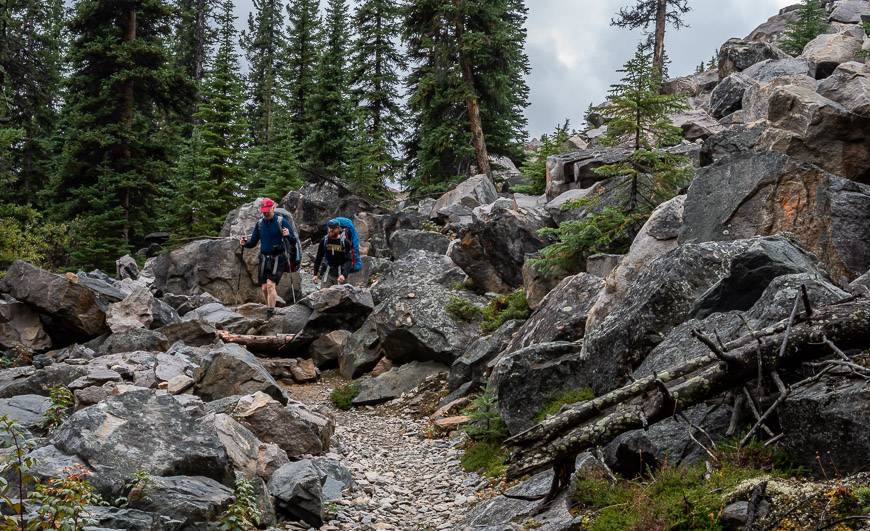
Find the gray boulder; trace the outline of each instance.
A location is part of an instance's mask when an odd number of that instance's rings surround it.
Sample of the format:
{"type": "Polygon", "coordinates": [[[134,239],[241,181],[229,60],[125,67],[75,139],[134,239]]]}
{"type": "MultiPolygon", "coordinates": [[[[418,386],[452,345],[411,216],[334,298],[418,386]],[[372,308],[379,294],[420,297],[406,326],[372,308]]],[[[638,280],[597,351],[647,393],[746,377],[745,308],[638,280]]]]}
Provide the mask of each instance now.
{"type": "Polygon", "coordinates": [[[132,280],[136,280],[139,275],[139,268],[135,259],[128,254],[127,254],[116,260],[116,275],[119,280],[127,279],[132,280]]]}
{"type": "Polygon", "coordinates": [[[232,468],[222,445],[216,435],[203,428],[172,396],[156,394],[148,389],[110,397],[100,403],[76,412],[55,431],[51,439],[52,444],[64,453],[77,456],[87,463],[92,472],[91,481],[104,496],[113,497],[123,493],[125,484],[136,470],[143,470],[153,476],[202,475],[226,484],[232,478],[232,468]]]}
{"type": "Polygon", "coordinates": [[[864,63],[852,61],[838,65],[831,76],[819,82],[818,87],[819,94],[842,105],[851,112],[866,117],[870,117],[870,72],[864,63]]]}
{"type": "Polygon", "coordinates": [[[591,385],[587,367],[578,344],[565,342],[535,344],[500,357],[490,376],[488,385],[498,402],[499,412],[511,434],[515,434],[534,425],[536,415],[552,400],[563,392],[574,389],[582,389],[591,385]]]}
{"type": "Polygon", "coordinates": [[[9,398],[21,395],[34,394],[48,396],[50,387],[65,386],[88,372],[87,368],[82,366],[63,363],[56,363],[40,369],[30,366],[24,366],[0,370],[0,398],[9,398]]]}
{"type": "Polygon", "coordinates": [[[349,337],[338,358],[339,374],[346,379],[353,379],[358,377],[374,368],[383,355],[380,343],[380,338],[375,322],[369,318],[363,326],[349,337]]]}
{"type": "Polygon", "coordinates": [[[319,290],[305,297],[299,304],[311,310],[305,325],[293,340],[293,346],[298,349],[306,348],[315,340],[323,335],[336,330],[355,330],[360,327],[374,308],[374,303],[371,292],[367,289],[345,284],[319,290]]]}
{"type": "Polygon", "coordinates": [[[220,303],[219,299],[208,293],[202,293],[195,295],[182,295],[171,293],[164,293],[161,297],[161,299],[175,309],[180,316],[183,316],[190,311],[210,303],[220,303]]]}
{"type": "Polygon", "coordinates": [[[764,124],[757,123],[749,125],[738,125],[731,127],[720,133],[712,136],[705,140],[702,147],[700,163],[701,167],[708,166],[720,160],[729,156],[752,151],[766,127],[764,124]]]}
{"type": "Polygon", "coordinates": [[[816,68],[816,79],[823,79],[831,75],[839,64],[855,60],[862,49],[863,39],[847,32],[820,35],[806,45],[801,56],[814,64],[816,68]]]}
{"type": "Polygon", "coordinates": [[[607,149],[590,149],[551,156],[547,159],[546,168],[546,198],[551,201],[568,190],[577,189],[585,189],[606,178],[595,174],[594,170],[602,166],[623,162],[631,156],[631,150],[623,148],[611,148],[607,149]]]}
{"type": "Polygon", "coordinates": [[[758,83],[767,83],[779,77],[805,75],[813,78],[815,74],[815,65],[805,58],[786,58],[784,59],[769,59],[755,64],[744,70],[742,74],[747,77],[758,83]]]}
{"type": "Polygon", "coordinates": [[[767,120],[770,115],[770,104],[774,93],[779,87],[790,86],[801,87],[812,92],[816,90],[818,82],[813,78],[804,74],[777,77],[767,82],[761,83],[751,83],[744,93],[742,105],[742,115],[745,122],[750,124],[761,120],[767,120]]]}
{"type": "Polygon", "coordinates": [[[815,166],[799,162],[787,156],[774,153],[757,154],[748,153],[725,159],[698,171],[688,193],[680,242],[718,241],[789,232],[807,249],[819,256],[837,280],[851,280],[866,271],[870,263],[870,187],[828,173],[815,166]]]}
{"type": "Polygon", "coordinates": [[[860,24],[862,21],[862,17],[870,17],[870,6],[865,2],[861,0],[839,0],[833,3],[833,8],[829,16],[829,21],[850,24],[860,24]]]}
{"type": "Polygon", "coordinates": [[[523,266],[527,255],[536,253],[548,244],[547,240],[537,232],[541,229],[552,225],[552,221],[539,210],[533,210],[504,208],[489,212],[475,211],[472,223],[460,232],[458,242],[451,246],[449,253],[450,258],[473,280],[475,287],[488,292],[506,293],[523,285],[523,266]]]}
{"type": "Polygon", "coordinates": [[[679,94],[687,96],[697,96],[714,88],[719,81],[718,72],[714,70],[708,70],[703,72],[685,76],[665,81],[662,86],[662,92],[666,94],[679,94]]]}
{"type": "Polygon", "coordinates": [[[95,525],[84,528],[89,531],[113,531],[117,530],[140,531],[174,531],[181,528],[183,522],[173,520],[166,516],[133,509],[108,506],[87,506],[88,518],[95,525]]]}
{"type": "Polygon", "coordinates": [[[531,260],[526,260],[522,267],[523,287],[527,303],[530,309],[534,310],[538,308],[545,296],[555,288],[563,277],[568,275],[561,270],[554,272],[545,272],[531,260]]]}
{"type": "Polygon", "coordinates": [[[772,279],[785,274],[809,272],[821,274],[816,259],[782,236],[723,242],[712,242],[682,245],[651,263],[637,278],[620,301],[614,305],[605,319],[594,329],[587,331],[583,347],[585,356],[585,375],[594,391],[599,394],[619,386],[629,371],[637,367],[672,329],[692,317],[702,318],[717,311],[747,310],[757,301],[772,279]]]}
{"type": "Polygon", "coordinates": [[[470,216],[473,209],[479,206],[490,204],[498,198],[498,194],[492,181],[485,175],[480,174],[473,177],[461,183],[455,188],[445,193],[435,202],[429,219],[453,222],[457,222],[470,216]]]}
{"type": "Polygon", "coordinates": [[[398,397],[402,394],[413,389],[430,377],[438,375],[446,375],[448,371],[447,367],[439,363],[433,362],[411,362],[392,369],[376,377],[367,377],[359,380],[359,393],[353,400],[353,405],[357,406],[372,405],[388,401],[398,397]]]}
{"type": "Polygon", "coordinates": [[[110,305],[107,314],[107,324],[113,333],[120,333],[139,328],[154,329],[174,323],[179,322],[180,318],[176,311],[169,305],[153,296],[149,288],[141,286],[121,301],[110,305]]]}
{"type": "Polygon", "coordinates": [[[52,341],[44,328],[37,312],[27,305],[12,299],[6,300],[0,297],[0,347],[10,349],[19,345],[30,350],[44,350],[52,347],[52,341]]]}
{"type": "Polygon", "coordinates": [[[353,219],[360,213],[364,212],[382,214],[381,209],[356,195],[337,180],[321,180],[314,182],[308,182],[300,190],[289,192],[279,203],[279,207],[284,209],[292,215],[300,235],[303,240],[310,238],[316,239],[325,234],[325,222],[337,216],[343,216],[353,219]]]}
{"type": "Polygon", "coordinates": [[[276,511],[281,515],[294,519],[299,519],[314,527],[319,527],[323,524],[325,503],[323,491],[326,476],[312,459],[306,459],[286,464],[276,471],[268,483],[268,488],[275,501],[276,511]]]}
{"type": "Polygon", "coordinates": [[[711,94],[710,105],[710,111],[713,117],[720,119],[742,109],[743,97],[747,89],[751,85],[751,80],[742,74],[737,73],[733,73],[724,78],[716,87],[711,94]]]}
{"type": "Polygon", "coordinates": [[[518,320],[509,320],[490,335],[482,337],[473,342],[457,360],[451,365],[448,377],[448,387],[452,392],[467,383],[472,382],[472,388],[482,387],[484,382],[489,362],[496,358],[507,346],[515,332],[521,328],[523,322],[518,320]]]}
{"type": "Polygon", "coordinates": [[[336,330],[323,335],[312,343],[309,349],[309,353],[316,366],[320,368],[337,365],[340,356],[348,343],[352,333],[346,330],[336,330]]]}
{"type": "Polygon", "coordinates": [[[8,269],[4,277],[0,280],[0,293],[7,293],[17,300],[25,303],[51,316],[51,323],[56,327],[60,337],[65,333],[73,343],[75,339],[94,337],[109,331],[106,322],[105,305],[101,304],[94,292],[81,284],[76,276],[71,274],[64,276],[54,274],[22,261],[15,261],[8,269]]]}
{"type": "Polygon", "coordinates": [[[705,111],[700,109],[691,109],[682,111],[670,116],[671,123],[681,129],[684,137],[687,141],[692,142],[705,139],[725,129],[720,123],[705,111]]]}
{"type": "Polygon", "coordinates": [[[233,418],[256,435],[261,441],[274,444],[286,452],[289,459],[296,459],[304,455],[319,455],[328,451],[335,425],[331,416],[311,408],[300,402],[289,401],[285,406],[260,391],[240,398],[230,412],[233,418]]]}
{"type": "Polygon", "coordinates": [[[19,426],[33,433],[38,433],[42,432],[46,413],[51,406],[51,401],[48,397],[37,395],[26,394],[7,398],[0,399],[0,415],[5,416],[14,421],[19,426]]]}
{"type": "Polygon", "coordinates": [[[427,251],[438,254],[446,254],[450,241],[445,235],[435,232],[423,230],[401,229],[394,231],[390,237],[389,244],[394,258],[400,258],[406,254],[411,250],[418,249],[427,251]]]}
{"type": "Polygon", "coordinates": [[[138,328],[129,330],[124,332],[112,334],[95,344],[94,349],[99,356],[111,354],[144,350],[145,351],[166,351],[170,346],[168,338],[158,331],[138,328]]]}
{"type": "Polygon", "coordinates": [[[211,478],[200,476],[169,476],[167,477],[152,477],[150,482],[135,496],[131,498],[129,504],[131,508],[162,515],[181,522],[188,528],[202,528],[217,520],[220,515],[233,500],[232,490],[211,478]]]}
{"type": "Polygon", "coordinates": [[[202,346],[214,344],[218,341],[218,337],[216,328],[204,321],[198,320],[186,320],[161,327],[157,331],[165,336],[169,342],[173,344],[178,340],[190,346],[202,346]]]}
{"type": "Polygon", "coordinates": [[[192,310],[185,314],[183,321],[189,321],[194,320],[201,321],[218,329],[227,330],[234,333],[245,333],[255,322],[220,303],[209,303],[192,310]]]}
{"type": "Polygon", "coordinates": [[[287,401],[286,396],[277,383],[255,356],[238,344],[227,344],[211,350],[202,360],[194,375],[195,383],[195,393],[207,401],[214,400],[230,396],[248,394],[260,391],[283,403],[287,401]]]}
{"type": "Polygon", "coordinates": [[[718,56],[718,66],[720,79],[723,79],[736,72],[741,72],[755,64],[768,59],[788,59],[788,55],[774,45],[768,43],[732,38],[721,46],[718,56]]]}

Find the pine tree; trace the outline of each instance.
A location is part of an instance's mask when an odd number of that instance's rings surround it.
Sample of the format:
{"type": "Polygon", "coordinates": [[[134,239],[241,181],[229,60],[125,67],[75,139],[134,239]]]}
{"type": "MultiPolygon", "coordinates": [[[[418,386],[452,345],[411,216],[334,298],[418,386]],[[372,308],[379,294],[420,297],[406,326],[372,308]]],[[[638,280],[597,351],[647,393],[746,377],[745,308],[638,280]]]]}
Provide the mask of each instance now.
{"type": "MultiPolygon", "coordinates": [[[[234,7],[233,0],[222,0],[216,19],[218,26],[218,47],[210,68],[203,81],[199,108],[194,115],[196,122],[190,145],[180,165],[181,173],[174,178],[175,196],[180,198],[182,209],[184,200],[195,203],[184,222],[173,227],[177,235],[187,236],[216,234],[227,212],[236,206],[241,196],[244,154],[248,125],[242,107],[244,99],[243,85],[239,71],[239,58],[235,50],[236,38],[234,7]]],[[[178,211],[173,208],[168,214],[173,215],[178,211]]]]}
{"type": "MultiPolygon", "coordinates": [[[[351,144],[364,149],[364,160],[356,160],[350,156],[351,164],[369,168],[378,168],[378,177],[382,182],[399,169],[398,151],[400,138],[404,135],[404,119],[399,88],[401,71],[408,65],[395,40],[401,29],[400,22],[401,9],[396,0],[364,0],[358,7],[354,17],[356,36],[353,43],[351,75],[352,96],[356,107],[362,110],[363,129],[357,127],[351,144]],[[356,144],[367,144],[364,148],[356,144]]],[[[370,174],[362,176],[351,170],[348,176],[350,181],[359,180],[363,188],[370,188],[372,184],[370,174]]]]}
{"type": "Polygon", "coordinates": [[[57,214],[68,219],[80,216],[80,243],[72,254],[76,265],[112,267],[117,256],[130,251],[133,244],[156,225],[155,205],[159,189],[170,173],[169,161],[175,158],[175,146],[164,127],[167,117],[191,104],[192,86],[170,60],[164,38],[170,34],[171,10],[164,0],[133,0],[122,3],[110,0],[81,0],[76,5],[69,27],[74,38],[69,55],[68,97],[63,111],[62,128],[63,152],[52,190],[58,206],[57,214]]]}
{"type": "Polygon", "coordinates": [[[217,8],[217,0],[176,0],[177,16],[174,45],[176,62],[193,82],[198,85],[205,75],[206,63],[217,38],[217,34],[211,23],[217,8]]]}
{"type": "Polygon", "coordinates": [[[384,158],[390,154],[390,146],[386,144],[389,140],[382,135],[370,136],[368,120],[370,115],[362,109],[357,109],[352,131],[351,138],[358,139],[349,145],[348,154],[347,181],[352,190],[357,194],[375,200],[387,198],[384,176],[388,170],[391,159],[384,158]]]}
{"type": "Polygon", "coordinates": [[[310,121],[313,117],[309,107],[310,99],[316,88],[316,71],[322,39],[320,28],[321,23],[318,12],[319,4],[318,0],[291,0],[287,7],[287,16],[288,28],[281,75],[283,83],[287,91],[287,104],[292,122],[294,138],[297,143],[304,142],[310,130],[310,121]]]}
{"type": "Polygon", "coordinates": [[[528,181],[528,185],[516,191],[533,195],[540,195],[545,192],[546,184],[546,162],[548,157],[568,151],[567,144],[569,137],[569,120],[566,119],[564,123],[557,126],[551,135],[543,134],[540,139],[540,146],[528,157],[520,168],[521,172],[528,181]]]}
{"type": "Polygon", "coordinates": [[[682,16],[691,10],[687,0],[635,0],[635,6],[621,8],[617,14],[617,18],[611,20],[611,25],[619,27],[635,29],[640,28],[648,29],[651,25],[655,28],[652,35],[653,59],[653,68],[659,75],[659,79],[665,79],[664,67],[665,63],[665,34],[667,23],[672,24],[676,30],[686,25],[682,16]]]}
{"type": "Polygon", "coordinates": [[[241,42],[249,68],[247,79],[248,97],[247,112],[251,128],[252,144],[255,148],[270,149],[277,133],[275,116],[285,99],[280,89],[281,85],[279,78],[281,73],[286,44],[282,0],[253,0],[254,11],[248,16],[248,30],[242,33],[241,42]]]}
{"type": "Polygon", "coordinates": [[[785,34],[780,42],[780,47],[785,51],[793,55],[800,55],[807,44],[818,36],[827,32],[829,28],[826,11],[819,0],[804,0],[797,11],[797,19],[787,25],[785,34]]]}
{"type": "Polygon", "coordinates": [[[6,178],[14,181],[16,185],[0,187],[0,202],[31,203],[49,181],[54,157],[52,139],[57,123],[57,107],[62,96],[61,73],[63,42],[64,5],[62,0],[12,0],[0,5],[0,98],[3,98],[0,125],[5,131],[2,142],[6,151],[0,164],[5,167],[6,178]]]}
{"type": "Polygon", "coordinates": [[[350,128],[352,123],[351,106],[348,91],[348,75],[346,61],[349,39],[348,31],[349,23],[346,0],[328,0],[323,48],[318,60],[314,86],[307,99],[307,111],[310,117],[306,122],[306,135],[303,142],[302,149],[306,162],[321,171],[333,174],[338,174],[347,158],[346,149],[351,141],[350,128]]]}
{"type": "Polygon", "coordinates": [[[406,147],[410,168],[416,172],[419,183],[443,182],[468,171],[472,163],[476,163],[479,172],[488,170],[488,151],[516,153],[525,125],[522,110],[526,104],[528,90],[521,77],[528,69],[527,58],[523,52],[525,8],[519,0],[495,0],[488,2],[472,2],[468,0],[422,0],[408,5],[405,26],[409,57],[413,64],[408,80],[412,128],[406,147]]]}
{"type": "Polygon", "coordinates": [[[298,188],[302,185],[299,164],[299,149],[293,137],[291,124],[287,111],[280,106],[274,114],[274,133],[268,144],[264,146],[255,146],[248,151],[248,161],[249,173],[253,178],[254,187],[250,189],[251,195],[255,195],[275,198],[281,198],[289,192],[298,188]]]}

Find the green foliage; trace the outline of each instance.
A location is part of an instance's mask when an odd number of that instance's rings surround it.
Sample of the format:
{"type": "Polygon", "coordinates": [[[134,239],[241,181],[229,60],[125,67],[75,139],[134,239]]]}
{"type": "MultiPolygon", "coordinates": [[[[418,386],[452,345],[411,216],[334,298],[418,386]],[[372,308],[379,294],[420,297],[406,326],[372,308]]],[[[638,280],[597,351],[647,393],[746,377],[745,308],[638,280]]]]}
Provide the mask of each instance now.
{"type": "Polygon", "coordinates": [[[87,479],[89,474],[83,467],[77,466],[66,469],[61,477],[50,478],[47,483],[37,484],[35,492],[31,493],[31,500],[38,504],[37,519],[30,522],[28,527],[34,529],[60,529],[74,531],[79,531],[88,526],[96,525],[96,521],[90,518],[86,510],[86,506],[101,505],[107,505],[87,479]]]}
{"type": "Polygon", "coordinates": [[[34,443],[28,439],[28,433],[6,415],[0,415],[0,433],[7,442],[11,451],[4,453],[0,467],[0,506],[3,510],[0,522],[4,529],[23,529],[25,509],[24,500],[26,496],[25,484],[33,480],[28,471],[35,463],[32,457],[28,455],[34,447],[34,443]],[[16,515],[18,522],[13,518],[10,514],[16,515]],[[14,497],[19,501],[12,501],[14,497]],[[10,478],[13,483],[9,484],[10,478]]]}
{"type": "Polygon", "coordinates": [[[798,17],[787,25],[783,38],[780,42],[780,47],[785,51],[793,55],[800,55],[807,44],[818,36],[827,32],[830,27],[827,18],[827,14],[820,0],[803,0],[797,11],[798,17]]]}
{"type": "Polygon", "coordinates": [[[44,415],[43,426],[48,432],[61,425],[66,418],[70,415],[75,401],[73,394],[69,389],[63,386],[54,386],[49,389],[51,406],[46,410],[44,415]]]}
{"type": "Polygon", "coordinates": [[[474,441],[484,443],[499,443],[507,437],[507,429],[499,413],[497,402],[491,390],[487,390],[475,398],[464,412],[472,421],[461,429],[474,441]]]}
{"type": "Polygon", "coordinates": [[[661,78],[653,69],[650,53],[644,44],[640,44],[632,58],[618,71],[624,74],[621,80],[610,88],[607,102],[598,109],[605,118],[607,125],[607,132],[602,138],[603,143],[616,144],[630,140],[636,150],[678,143],[682,136],[681,130],[670,122],[669,115],[686,107],[682,96],[660,94],[661,78]]]}
{"type": "Polygon", "coordinates": [[[870,514],[870,487],[860,487],[854,490],[854,494],[858,501],[864,514],[870,514]]]}
{"type": "Polygon", "coordinates": [[[452,296],[444,309],[455,318],[460,320],[469,322],[479,320],[482,316],[482,312],[481,308],[465,298],[457,296],[452,296]]]}
{"type": "Polygon", "coordinates": [[[528,318],[531,312],[526,299],[524,289],[519,289],[509,294],[498,296],[487,304],[481,311],[483,319],[481,329],[486,333],[494,332],[506,322],[510,320],[524,320],[528,318]]]}
{"type": "Polygon", "coordinates": [[[507,456],[506,451],[501,447],[499,443],[482,441],[484,442],[473,442],[466,447],[463,454],[460,459],[463,469],[469,472],[476,472],[480,473],[484,476],[494,479],[502,477],[507,468],[504,462],[507,456]]]}
{"type": "Polygon", "coordinates": [[[541,136],[540,145],[533,154],[530,154],[520,168],[523,175],[527,180],[527,184],[521,187],[517,187],[517,192],[535,195],[540,195],[544,193],[546,185],[546,162],[548,157],[568,151],[567,142],[569,135],[569,122],[566,118],[564,123],[556,127],[552,135],[545,134],[541,136]]]}
{"type": "Polygon", "coordinates": [[[247,105],[246,109],[251,130],[251,145],[267,152],[273,144],[276,134],[289,125],[276,122],[275,115],[282,107],[284,96],[281,90],[281,66],[286,44],[286,34],[284,26],[284,2],[280,0],[253,0],[253,10],[249,15],[246,30],[241,33],[240,43],[249,67],[246,80],[247,96],[247,105]]]}
{"type": "Polygon", "coordinates": [[[127,507],[131,501],[147,501],[149,498],[147,492],[149,488],[153,486],[154,482],[153,478],[149,472],[140,469],[134,472],[130,478],[126,481],[125,486],[126,496],[115,499],[114,505],[121,507],[127,507]]]}
{"type": "Polygon", "coordinates": [[[251,481],[244,479],[237,479],[234,488],[234,492],[233,501],[219,519],[219,529],[222,531],[246,531],[257,528],[260,522],[261,514],[258,506],[253,484],[251,481]]]}
{"type": "Polygon", "coordinates": [[[41,212],[27,205],[0,204],[0,278],[14,260],[23,260],[48,269],[56,269],[64,267],[68,262],[68,252],[74,241],[72,232],[77,223],[59,223],[46,220],[41,212]]]}
{"type": "Polygon", "coordinates": [[[294,141],[299,145],[308,137],[314,117],[310,107],[312,95],[316,92],[316,72],[320,51],[322,47],[321,22],[318,12],[319,0],[291,0],[287,6],[287,39],[280,58],[281,63],[280,82],[286,91],[286,104],[289,115],[289,121],[292,125],[294,141]]]}
{"type": "Polygon", "coordinates": [[[359,386],[355,381],[348,384],[334,389],[329,396],[331,402],[337,409],[347,410],[351,409],[353,400],[357,397],[360,391],[359,386]]]}
{"type": "Polygon", "coordinates": [[[628,160],[622,163],[602,166],[593,171],[598,175],[604,177],[628,177],[628,189],[627,209],[631,212],[638,210],[649,214],[659,204],[674,197],[682,187],[688,184],[691,179],[694,170],[688,157],[672,154],[662,151],[642,149],[635,151],[628,160]]]}
{"type": "Polygon", "coordinates": [[[535,417],[535,422],[540,422],[544,420],[548,417],[557,413],[561,410],[562,406],[590,400],[594,398],[594,394],[591,388],[587,388],[567,390],[557,395],[544,406],[535,417]]]}
{"type": "Polygon", "coordinates": [[[391,153],[388,140],[379,131],[370,137],[367,130],[365,113],[357,110],[351,137],[352,139],[371,138],[371,140],[362,142],[355,140],[351,141],[347,149],[348,164],[347,169],[348,185],[357,194],[375,201],[381,201],[388,198],[388,193],[384,179],[393,173],[396,165],[395,159],[391,153]]]}

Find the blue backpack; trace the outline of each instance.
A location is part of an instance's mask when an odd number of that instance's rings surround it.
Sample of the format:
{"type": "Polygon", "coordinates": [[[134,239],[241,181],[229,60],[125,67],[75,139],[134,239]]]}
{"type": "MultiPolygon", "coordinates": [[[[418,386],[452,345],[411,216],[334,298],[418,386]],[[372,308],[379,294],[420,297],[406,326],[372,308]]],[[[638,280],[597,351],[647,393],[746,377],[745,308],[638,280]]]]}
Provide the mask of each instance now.
{"type": "Polygon", "coordinates": [[[359,272],[362,268],[362,262],[359,247],[359,235],[353,223],[349,218],[343,217],[338,217],[331,220],[331,222],[337,222],[342,229],[342,238],[346,238],[348,234],[351,238],[352,248],[352,264],[351,271],[352,273],[359,272]]]}

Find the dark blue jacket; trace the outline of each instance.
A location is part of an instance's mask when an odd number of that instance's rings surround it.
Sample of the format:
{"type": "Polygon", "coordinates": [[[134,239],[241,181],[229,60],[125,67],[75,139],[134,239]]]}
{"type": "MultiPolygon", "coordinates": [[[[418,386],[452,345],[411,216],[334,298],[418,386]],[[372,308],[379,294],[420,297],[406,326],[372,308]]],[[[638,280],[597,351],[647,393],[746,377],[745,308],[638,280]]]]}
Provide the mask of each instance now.
{"type": "Polygon", "coordinates": [[[249,239],[245,245],[246,248],[253,248],[260,242],[260,252],[265,255],[276,255],[284,253],[281,231],[278,222],[279,216],[282,221],[281,225],[290,231],[288,238],[293,245],[296,245],[292,228],[288,220],[284,217],[277,214],[270,220],[263,218],[256,224],[249,239]]]}

